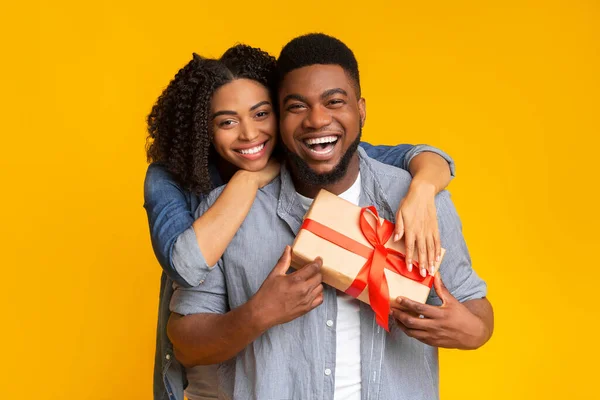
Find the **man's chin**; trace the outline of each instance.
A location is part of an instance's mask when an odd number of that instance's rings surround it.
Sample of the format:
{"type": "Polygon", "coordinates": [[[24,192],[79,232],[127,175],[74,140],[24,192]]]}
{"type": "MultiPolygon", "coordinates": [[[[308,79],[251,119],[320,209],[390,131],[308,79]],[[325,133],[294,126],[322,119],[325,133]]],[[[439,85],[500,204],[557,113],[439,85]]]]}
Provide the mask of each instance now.
{"type": "Polygon", "coordinates": [[[339,164],[339,159],[338,161],[337,159],[335,163],[307,163],[305,164],[308,169],[314,174],[318,176],[322,176],[327,175],[333,172],[339,164]]]}
{"type": "Polygon", "coordinates": [[[308,185],[317,186],[324,186],[333,184],[339,182],[345,175],[351,160],[355,153],[360,142],[360,130],[359,134],[355,140],[341,157],[335,157],[335,160],[319,161],[305,159],[306,155],[304,154],[301,156],[291,151],[284,145],[284,151],[286,152],[288,161],[291,165],[295,173],[296,178],[308,185]]]}

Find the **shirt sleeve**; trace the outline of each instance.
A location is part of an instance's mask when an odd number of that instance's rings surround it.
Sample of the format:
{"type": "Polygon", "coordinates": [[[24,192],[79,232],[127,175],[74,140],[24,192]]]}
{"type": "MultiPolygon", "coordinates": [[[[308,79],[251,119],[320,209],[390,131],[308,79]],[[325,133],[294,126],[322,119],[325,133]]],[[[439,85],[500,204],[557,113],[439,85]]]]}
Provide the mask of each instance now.
{"type": "MultiPolygon", "coordinates": [[[[197,286],[204,283],[207,276],[214,268],[214,265],[208,265],[198,245],[196,234],[191,226],[177,237],[172,249],[171,261],[175,269],[189,284],[183,286],[197,286]]],[[[212,191],[207,197],[205,197],[198,207],[193,218],[197,218],[206,212],[214,203],[222,191],[224,187],[221,187],[212,191]]]]}
{"type": "Polygon", "coordinates": [[[144,207],[147,213],[152,245],[156,257],[161,267],[172,280],[183,286],[189,286],[199,279],[193,276],[182,274],[176,267],[172,261],[173,248],[176,241],[181,234],[193,224],[194,217],[190,209],[189,196],[177,183],[172,175],[160,164],[154,163],[148,166],[144,184],[144,207]]]}
{"type": "MultiPolygon", "coordinates": [[[[436,204],[442,247],[446,250],[439,271],[443,282],[452,295],[460,302],[483,298],[487,293],[487,285],[477,274],[473,269],[471,260],[462,232],[462,225],[448,191],[442,191],[436,197],[436,204]]],[[[433,288],[429,295],[428,303],[441,306],[441,301],[433,288]]]]}
{"type": "Polygon", "coordinates": [[[377,145],[375,146],[361,141],[360,146],[366,151],[368,156],[380,162],[409,171],[409,167],[410,163],[414,157],[423,152],[431,152],[439,155],[445,159],[449,165],[451,176],[455,177],[455,164],[452,158],[447,154],[441,150],[429,145],[421,144],[416,145],[402,144],[394,146],[384,145],[377,145]]]}
{"type": "Polygon", "coordinates": [[[229,311],[227,295],[226,283],[221,259],[219,260],[213,271],[207,276],[203,284],[195,287],[185,287],[175,284],[174,291],[170,304],[170,311],[176,313],[184,315],[203,313],[224,314],[229,311]]]}

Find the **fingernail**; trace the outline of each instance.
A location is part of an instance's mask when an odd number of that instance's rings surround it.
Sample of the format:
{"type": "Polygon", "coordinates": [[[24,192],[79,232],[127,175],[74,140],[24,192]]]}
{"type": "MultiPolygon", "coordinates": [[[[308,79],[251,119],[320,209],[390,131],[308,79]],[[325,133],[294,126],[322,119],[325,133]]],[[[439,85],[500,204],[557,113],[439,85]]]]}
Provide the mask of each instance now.
{"type": "Polygon", "coordinates": [[[441,260],[441,256],[439,255],[437,255],[436,260],[436,262],[439,262],[441,260]]]}
{"type": "Polygon", "coordinates": [[[433,265],[431,265],[429,269],[430,276],[431,274],[433,277],[435,270],[435,266],[433,265]]]}
{"type": "Polygon", "coordinates": [[[426,277],[427,273],[425,268],[421,268],[420,273],[422,277],[426,277]]]}
{"type": "Polygon", "coordinates": [[[400,236],[399,234],[395,234],[394,236],[394,240],[393,238],[394,242],[395,242],[399,241],[400,237],[400,236]]]}
{"type": "Polygon", "coordinates": [[[407,263],[407,268],[408,272],[412,272],[412,263],[413,262],[409,261],[407,263]]]}

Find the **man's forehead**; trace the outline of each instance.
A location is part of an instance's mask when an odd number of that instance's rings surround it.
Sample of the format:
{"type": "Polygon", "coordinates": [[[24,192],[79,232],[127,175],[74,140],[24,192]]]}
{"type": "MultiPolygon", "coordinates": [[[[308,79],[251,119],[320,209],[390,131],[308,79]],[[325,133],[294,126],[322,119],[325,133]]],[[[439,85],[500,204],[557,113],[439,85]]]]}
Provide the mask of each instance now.
{"type": "Polygon", "coordinates": [[[323,92],[335,88],[341,88],[347,91],[351,88],[351,83],[349,77],[341,66],[335,65],[314,64],[309,66],[299,68],[291,71],[286,75],[281,84],[279,89],[281,94],[290,94],[290,93],[319,95],[323,92]]]}

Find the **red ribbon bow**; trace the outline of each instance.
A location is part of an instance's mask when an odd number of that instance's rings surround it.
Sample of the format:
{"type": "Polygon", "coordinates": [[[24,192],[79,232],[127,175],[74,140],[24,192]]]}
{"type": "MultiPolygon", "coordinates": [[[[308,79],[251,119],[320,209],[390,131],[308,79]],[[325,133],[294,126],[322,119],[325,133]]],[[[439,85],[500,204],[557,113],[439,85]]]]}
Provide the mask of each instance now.
{"type": "Polygon", "coordinates": [[[384,247],[394,231],[394,224],[386,220],[380,221],[378,212],[374,206],[361,208],[359,224],[362,233],[373,248],[366,246],[328,227],[310,219],[305,219],[301,229],[305,229],[322,238],[345,249],[363,257],[367,260],[350,286],[345,292],[356,298],[362,293],[367,285],[369,289],[369,300],[378,324],[388,331],[390,306],[389,301],[389,293],[387,281],[384,271],[385,267],[407,278],[427,286],[431,288],[433,281],[431,276],[421,277],[419,273],[418,263],[413,262],[414,266],[411,272],[406,269],[405,255],[398,251],[384,247]],[[373,226],[367,219],[367,215],[371,215],[376,219],[373,226]]]}

